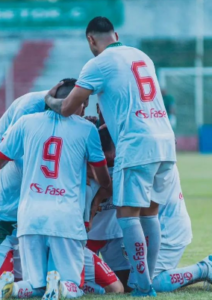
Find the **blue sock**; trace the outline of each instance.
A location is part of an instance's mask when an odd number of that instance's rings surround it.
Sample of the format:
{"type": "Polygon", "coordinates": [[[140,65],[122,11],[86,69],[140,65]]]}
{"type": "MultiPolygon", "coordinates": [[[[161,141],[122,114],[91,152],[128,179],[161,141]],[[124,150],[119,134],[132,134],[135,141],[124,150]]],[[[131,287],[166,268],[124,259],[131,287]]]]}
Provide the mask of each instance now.
{"type": "Polygon", "coordinates": [[[123,240],[128,257],[130,262],[134,269],[137,281],[138,288],[144,292],[148,292],[150,290],[151,282],[149,274],[149,271],[147,263],[147,252],[146,243],[142,228],[138,217],[129,217],[127,218],[122,218],[118,219],[119,224],[122,229],[123,233],[123,240]]]}
{"type": "Polygon", "coordinates": [[[141,216],[140,219],[141,225],[146,239],[147,247],[147,261],[149,269],[149,272],[151,280],[153,279],[155,267],[158,255],[160,248],[161,235],[160,228],[160,224],[158,219],[158,215],[154,215],[156,216],[141,216]]]}
{"type": "Polygon", "coordinates": [[[155,277],[153,281],[153,285],[154,289],[158,292],[170,292],[175,290],[181,287],[185,286],[201,281],[205,281],[206,277],[207,279],[207,274],[208,270],[207,265],[204,263],[198,263],[198,264],[182,268],[175,269],[161,272],[158,276],[155,277]]]}

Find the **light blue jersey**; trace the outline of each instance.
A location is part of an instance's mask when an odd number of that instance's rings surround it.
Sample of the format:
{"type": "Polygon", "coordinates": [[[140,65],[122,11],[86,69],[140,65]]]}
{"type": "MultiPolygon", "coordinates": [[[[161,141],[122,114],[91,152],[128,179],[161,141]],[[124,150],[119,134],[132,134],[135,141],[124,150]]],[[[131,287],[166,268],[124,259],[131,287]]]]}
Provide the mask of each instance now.
{"type": "Polygon", "coordinates": [[[7,134],[10,129],[17,121],[21,116],[39,112],[43,112],[45,108],[45,104],[44,97],[47,93],[49,91],[42,91],[40,92],[34,92],[26,94],[22,96],[15,100],[4,114],[0,120],[0,141],[7,134]]]}
{"type": "Polygon", "coordinates": [[[107,126],[116,148],[116,154],[114,170],[115,172],[125,168],[157,162],[165,161],[176,162],[175,143],[174,134],[170,125],[164,105],[154,66],[150,58],[143,52],[135,48],[124,46],[119,43],[114,43],[96,57],[92,59],[83,67],[76,85],[86,89],[92,90],[94,95],[98,93],[100,108],[107,126]]]}
{"type": "Polygon", "coordinates": [[[20,194],[21,187],[22,173],[23,163],[22,159],[18,159],[18,160],[11,162],[8,163],[0,172],[0,221],[12,221],[16,222],[17,220],[17,212],[20,194]]]}
{"type": "Polygon", "coordinates": [[[12,128],[10,132],[0,144],[0,151],[6,156],[11,159],[18,159],[23,157],[23,176],[21,189],[20,202],[18,210],[18,237],[30,234],[36,234],[69,238],[80,240],[86,240],[86,235],[83,218],[85,202],[86,176],[86,161],[94,163],[99,162],[105,163],[105,159],[102,150],[99,135],[95,126],[91,123],[78,116],[74,115],[68,118],[63,117],[51,111],[25,116],[19,119],[12,128]]]}

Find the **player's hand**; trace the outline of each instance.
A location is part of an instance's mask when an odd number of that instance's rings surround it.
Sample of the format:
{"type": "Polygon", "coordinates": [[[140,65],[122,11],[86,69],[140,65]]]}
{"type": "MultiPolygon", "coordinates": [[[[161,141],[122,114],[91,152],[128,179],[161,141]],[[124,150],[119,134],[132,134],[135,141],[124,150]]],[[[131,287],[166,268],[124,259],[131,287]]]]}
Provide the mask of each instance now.
{"type": "Polygon", "coordinates": [[[51,97],[55,97],[57,90],[61,85],[63,85],[64,82],[62,81],[60,82],[56,85],[50,90],[49,91],[47,94],[47,96],[50,95],[51,97]]]}
{"type": "Polygon", "coordinates": [[[96,118],[98,117],[92,116],[86,116],[85,119],[91,122],[95,125],[96,125],[98,119],[96,118]]]}

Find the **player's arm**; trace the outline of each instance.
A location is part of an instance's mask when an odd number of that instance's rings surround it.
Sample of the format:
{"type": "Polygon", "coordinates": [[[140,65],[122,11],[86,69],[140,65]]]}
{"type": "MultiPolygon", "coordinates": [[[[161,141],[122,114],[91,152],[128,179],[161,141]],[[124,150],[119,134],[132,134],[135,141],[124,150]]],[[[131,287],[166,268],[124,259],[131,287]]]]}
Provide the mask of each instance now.
{"type": "Polygon", "coordinates": [[[105,158],[104,160],[94,163],[90,162],[91,167],[93,175],[93,177],[99,184],[101,186],[105,188],[107,188],[110,184],[111,181],[110,178],[108,171],[107,162],[105,158]]]}
{"type": "Polygon", "coordinates": [[[84,103],[91,94],[96,94],[102,91],[103,83],[103,77],[94,60],[90,60],[84,67],[81,72],[78,80],[75,87],[65,99],[58,99],[54,98],[58,87],[64,82],[61,82],[54,87],[49,91],[45,97],[45,101],[48,106],[53,110],[58,113],[66,117],[67,117],[75,113],[76,110],[80,107],[82,103],[84,103]]]}
{"type": "Polygon", "coordinates": [[[107,162],[103,153],[99,135],[98,131],[94,125],[92,123],[91,128],[87,142],[87,159],[89,164],[90,164],[93,175],[93,178],[98,182],[100,186],[107,188],[110,184],[111,181],[109,173],[108,174],[107,162]]]}
{"type": "Polygon", "coordinates": [[[112,196],[112,184],[110,184],[109,187],[105,188],[101,187],[100,188],[96,194],[93,200],[91,208],[90,218],[90,222],[91,224],[94,217],[97,212],[99,207],[103,200],[107,199],[112,196]]]}
{"type": "Polygon", "coordinates": [[[8,161],[14,160],[22,157],[24,153],[23,144],[23,124],[22,118],[11,128],[10,132],[3,140],[0,144],[0,169],[4,167],[8,161]]]}
{"type": "Polygon", "coordinates": [[[58,99],[54,98],[55,94],[54,89],[55,91],[55,86],[54,88],[50,90],[48,94],[45,97],[45,101],[48,106],[53,110],[59,114],[63,115],[63,116],[67,117],[75,113],[78,108],[85,102],[87,98],[91,95],[92,91],[81,87],[75,87],[65,99],[58,99]]]}

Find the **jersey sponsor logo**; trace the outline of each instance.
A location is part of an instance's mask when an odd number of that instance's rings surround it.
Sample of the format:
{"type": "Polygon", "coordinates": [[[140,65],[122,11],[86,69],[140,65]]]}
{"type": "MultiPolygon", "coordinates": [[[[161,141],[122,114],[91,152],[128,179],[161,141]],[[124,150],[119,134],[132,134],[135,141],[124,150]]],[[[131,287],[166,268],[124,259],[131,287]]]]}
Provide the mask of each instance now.
{"type": "Polygon", "coordinates": [[[151,118],[149,119],[156,118],[163,118],[167,117],[167,114],[165,110],[164,111],[162,110],[155,110],[155,108],[152,108],[148,111],[150,112],[146,112],[142,110],[135,111],[137,112],[135,113],[137,117],[142,119],[146,119],[151,118]]]}
{"type": "Polygon", "coordinates": [[[32,291],[29,291],[26,287],[25,291],[22,287],[20,290],[19,288],[18,294],[18,298],[28,298],[32,295],[32,291]]]}
{"type": "Polygon", "coordinates": [[[180,283],[180,285],[183,285],[185,281],[191,281],[193,277],[192,273],[188,272],[184,273],[182,273],[170,274],[171,279],[171,283],[173,284],[178,283],[180,283]]]}
{"type": "Polygon", "coordinates": [[[44,190],[39,184],[35,183],[32,183],[30,186],[30,188],[33,192],[38,193],[51,195],[56,196],[64,196],[65,192],[66,192],[65,189],[56,188],[52,185],[48,185],[44,190]]]}
{"type": "Polygon", "coordinates": [[[140,261],[138,265],[137,263],[136,269],[137,267],[137,271],[141,274],[143,274],[145,270],[145,262],[144,261],[140,261]]]}
{"type": "Polygon", "coordinates": [[[133,256],[133,259],[138,262],[136,267],[138,272],[142,274],[144,273],[146,267],[145,266],[145,257],[144,244],[142,243],[137,242],[136,241],[135,246],[136,255],[133,256]]]}
{"type": "Polygon", "coordinates": [[[36,183],[32,183],[30,186],[30,189],[34,192],[39,193],[43,193],[43,190],[40,185],[36,183]]]}

